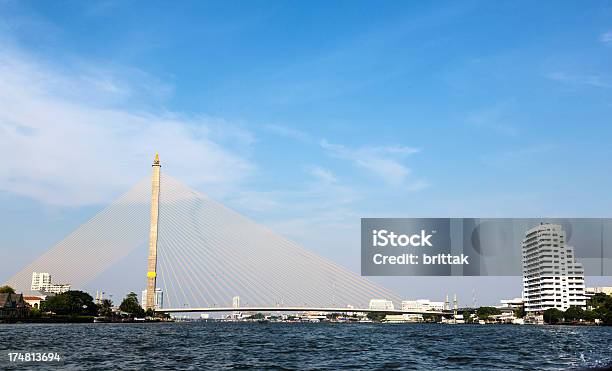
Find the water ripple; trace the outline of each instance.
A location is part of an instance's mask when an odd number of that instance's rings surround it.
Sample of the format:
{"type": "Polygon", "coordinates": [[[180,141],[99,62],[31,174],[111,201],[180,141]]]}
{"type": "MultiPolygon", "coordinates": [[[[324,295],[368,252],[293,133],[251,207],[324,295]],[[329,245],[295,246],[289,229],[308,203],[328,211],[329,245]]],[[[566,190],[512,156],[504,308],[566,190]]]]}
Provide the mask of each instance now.
{"type": "MultiPolygon", "coordinates": [[[[207,368],[220,369],[300,369],[311,370],[334,369],[466,369],[580,369],[612,365],[612,327],[586,327],[542,326],[401,324],[397,325],[349,324],[268,324],[246,323],[195,323],[122,324],[21,324],[0,326],[0,351],[48,351],[59,352],[65,355],[64,369],[142,369],[146,368],[191,370],[207,368]]],[[[35,365],[37,369],[54,369],[52,365],[35,365]]],[[[16,370],[24,365],[13,365],[16,370]]]]}

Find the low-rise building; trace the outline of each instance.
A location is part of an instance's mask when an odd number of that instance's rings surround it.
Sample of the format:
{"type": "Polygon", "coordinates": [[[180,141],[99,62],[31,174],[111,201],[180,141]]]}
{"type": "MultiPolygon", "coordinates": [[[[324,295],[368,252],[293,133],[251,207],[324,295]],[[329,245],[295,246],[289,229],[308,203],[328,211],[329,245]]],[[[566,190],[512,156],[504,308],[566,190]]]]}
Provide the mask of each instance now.
{"type": "MultiPolygon", "coordinates": [[[[419,299],[417,300],[405,300],[401,302],[402,306],[402,310],[407,311],[443,311],[445,308],[445,302],[434,302],[427,299],[419,299]]],[[[408,321],[414,322],[423,320],[423,316],[420,314],[403,314],[404,318],[408,321]]]]}
{"type": "Polygon", "coordinates": [[[429,311],[440,311],[444,310],[444,306],[445,306],[444,302],[434,302],[427,299],[420,299],[416,300],[406,300],[402,301],[402,310],[429,311]]]}
{"type": "Polygon", "coordinates": [[[393,315],[386,315],[384,319],[383,318],[383,322],[392,323],[398,323],[417,322],[414,319],[402,314],[397,314],[393,315]]]}
{"type": "Polygon", "coordinates": [[[498,309],[505,310],[513,310],[518,309],[524,306],[524,303],[522,298],[516,298],[512,299],[504,299],[500,300],[500,306],[497,306],[498,309]]]}
{"type": "Polygon", "coordinates": [[[36,296],[24,296],[23,299],[27,304],[34,308],[39,309],[40,309],[41,302],[44,301],[44,297],[36,296]]]}
{"type": "Polygon", "coordinates": [[[369,309],[380,310],[394,310],[394,305],[392,301],[391,300],[381,299],[371,299],[369,303],[369,309]]]}
{"type": "Polygon", "coordinates": [[[29,305],[25,302],[22,294],[10,293],[0,293],[0,320],[15,319],[28,317],[29,313],[29,305]]]}

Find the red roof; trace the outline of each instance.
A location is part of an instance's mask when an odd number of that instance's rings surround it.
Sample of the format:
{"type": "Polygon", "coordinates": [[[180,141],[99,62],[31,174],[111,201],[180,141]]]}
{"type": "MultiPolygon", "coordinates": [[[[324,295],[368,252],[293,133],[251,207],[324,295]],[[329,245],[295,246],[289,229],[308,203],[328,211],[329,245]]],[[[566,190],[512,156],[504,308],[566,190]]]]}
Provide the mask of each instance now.
{"type": "Polygon", "coordinates": [[[42,298],[41,297],[33,296],[24,296],[23,299],[26,300],[42,300],[42,298]]]}

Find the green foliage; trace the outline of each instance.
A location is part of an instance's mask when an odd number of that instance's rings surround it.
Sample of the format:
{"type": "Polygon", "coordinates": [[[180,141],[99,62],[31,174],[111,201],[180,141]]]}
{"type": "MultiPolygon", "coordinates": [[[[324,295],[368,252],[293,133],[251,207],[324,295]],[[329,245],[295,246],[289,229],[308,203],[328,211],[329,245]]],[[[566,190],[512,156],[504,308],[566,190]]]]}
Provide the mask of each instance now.
{"type": "Polygon", "coordinates": [[[30,312],[29,316],[32,318],[37,318],[41,317],[41,312],[38,308],[32,307],[31,306],[29,310],[30,312]]]}
{"type": "Polygon", "coordinates": [[[525,317],[526,313],[524,306],[520,306],[520,307],[515,309],[514,312],[514,316],[517,318],[521,318],[525,317]]]}
{"type": "Polygon", "coordinates": [[[479,319],[481,320],[485,320],[494,315],[498,315],[502,313],[501,312],[498,308],[484,306],[486,307],[479,307],[476,312],[479,319]]]}
{"type": "Polygon", "coordinates": [[[592,298],[587,301],[587,305],[593,307],[593,308],[604,307],[609,310],[612,310],[612,296],[608,295],[604,293],[596,293],[592,298]]]}
{"type": "Polygon", "coordinates": [[[590,310],[585,310],[583,314],[583,319],[588,322],[593,322],[595,319],[596,318],[594,312],[590,310]]]}
{"type": "Polygon", "coordinates": [[[565,321],[571,322],[573,321],[577,321],[584,318],[584,311],[582,308],[575,306],[571,306],[565,311],[563,316],[565,321]]]}
{"type": "Polygon", "coordinates": [[[607,310],[605,314],[602,317],[604,318],[601,318],[603,324],[608,326],[612,326],[612,312],[611,310],[607,310]]]}
{"type": "Polygon", "coordinates": [[[5,285],[4,286],[0,286],[0,293],[11,293],[11,294],[15,293],[15,291],[11,286],[5,285]]]}
{"type": "Polygon", "coordinates": [[[145,311],[139,304],[137,296],[134,292],[130,292],[122,302],[119,307],[120,311],[126,312],[136,317],[144,317],[145,311]]]}
{"type": "Polygon", "coordinates": [[[95,315],[97,312],[97,307],[93,301],[93,298],[87,293],[78,290],[74,291],[67,291],[67,292],[48,297],[41,305],[44,311],[49,311],[61,315],[95,315]]]}
{"type": "Polygon", "coordinates": [[[554,324],[559,323],[562,319],[564,315],[565,314],[561,311],[555,308],[551,308],[544,311],[543,316],[544,322],[548,324],[554,324]]]}
{"type": "Polygon", "coordinates": [[[147,308],[145,312],[145,316],[150,317],[154,317],[155,315],[155,311],[151,308],[147,308]]]}
{"type": "Polygon", "coordinates": [[[248,317],[250,319],[260,320],[261,319],[265,319],[265,315],[261,313],[257,313],[248,317]]]}
{"type": "Polygon", "coordinates": [[[370,312],[367,314],[367,318],[374,322],[380,322],[385,319],[386,315],[387,315],[386,313],[376,312],[370,312]]]}
{"type": "Polygon", "coordinates": [[[601,293],[596,293],[591,299],[587,301],[587,305],[593,308],[588,315],[590,317],[594,320],[595,319],[599,319],[603,325],[612,325],[612,296],[601,293]]]}
{"type": "Polygon", "coordinates": [[[472,314],[472,312],[468,310],[466,310],[462,313],[465,324],[466,323],[473,323],[474,321],[471,316],[472,314]]]}
{"type": "Polygon", "coordinates": [[[98,316],[108,317],[111,317],[113,313],[112,310],[112,301],[109,299],[103,299],[99,306],[98,316]]]}
{"type": "Polygon", "coordinates": [[[423,314],[422,316],[424,321],[429,322],[440,322],[442,317],[438,314],[423,314]]]}

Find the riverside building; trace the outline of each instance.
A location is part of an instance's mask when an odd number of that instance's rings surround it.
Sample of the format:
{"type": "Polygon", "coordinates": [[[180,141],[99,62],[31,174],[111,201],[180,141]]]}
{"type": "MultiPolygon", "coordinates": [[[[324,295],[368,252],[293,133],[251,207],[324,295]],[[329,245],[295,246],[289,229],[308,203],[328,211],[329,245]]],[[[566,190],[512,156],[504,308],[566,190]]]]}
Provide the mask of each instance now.
{"type": "Polygon", "coordinates": [[[70,284],[53,284],[51,281],[51,274],[44,272],[33,272],[32,277],[31,286],[31,290],[40,292],[46,294],[58,294],[66,292],[70,290],[71,286],[70,284]]]}
{"type": "Polygon", "coordinates": [[[402,306],[402,310],[409,311],[409,310],[424,311],[441,311],[445,309],[445,302],[433,302],[427,299],[419,299],[417,300],[405,300],[401,302],[402,306]]]}
{"type": "Polygon", "coordinates": [[[526,232],[522,245],[522,256],[524,299],[525,312],[541,312],[551,308],[555,308],[564,311],[571,306],[586,307],[585,296],[584,271],[582,265],[575,260],[574,249],[566,244],[566,233],[559,224],[542,223],[526,232]]]}
{"type": "Polygon", "coordinates": [[[394,310],[394,305],[392,301],[391,300],[381,299],[371,299],[369,303],[369,309],[380,310],[394,310]]]}
{"type": "Polygon", "coordinates": [[[143,309],[153,308],[162,308],[163,306],[163,290],[160,288],[156,288],[156,289],[153,296],[154,304],[153,306],[148,306],[147,299],[148,301],[147,289],[143,290],[141,294],[141,305],[143,309]]]}
{"type": "MultiPolygon", "coordinates": [[[[416,300],[403,300],[401,303],[401,309],[405,311],[441,311],[445,310],[445,302],[433,302],[428,299],[420,299],[416,300]]],[[[403,314],[403,316],[406,320],[413,321],[422,321],[424,317],[420,314],[403,314]]]]}

